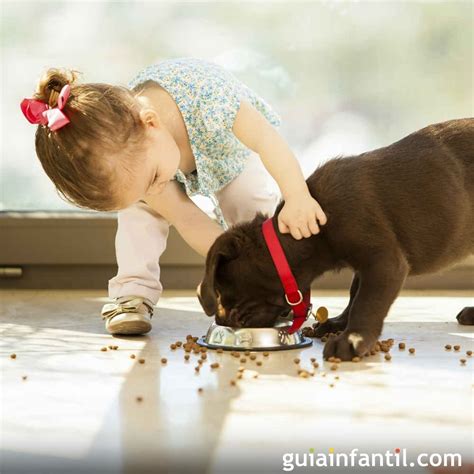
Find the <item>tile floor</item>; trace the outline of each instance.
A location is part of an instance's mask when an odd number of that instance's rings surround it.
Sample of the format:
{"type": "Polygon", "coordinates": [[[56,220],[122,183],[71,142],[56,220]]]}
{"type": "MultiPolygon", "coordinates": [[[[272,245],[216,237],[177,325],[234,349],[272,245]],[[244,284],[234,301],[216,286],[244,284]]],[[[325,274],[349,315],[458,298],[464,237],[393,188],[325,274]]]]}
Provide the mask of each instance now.
{"type": "MultiPolygon", "coordinates": [[[[283,454],[298,453],[300,460],[325,453],[348,453],[353,449],[368,453],[406,449],[409,463],[421,452],[461,453],[464,462],[473,461],[473,358],[466,357],[466,350],[474,350],[473,327],[459,326],[454,317],[463,306],[474,305],[474,292],[404,292],[392,307],[382,336],[417,348],[415,356],[394,346],[390,363],[381,354],[365,359],[361,364],[345,363],[335,373],[321,360],[322,344],[319,340],[307,349],[271,353],[258,368],[253,360],[245,363],[249,369],[235,387],[230,385],[240,363],[228,354],[209,353],[209,360],[197,376],[194,362],[184,362],[182,349],[171,351],[169,344],[190,334],[202,336],[210,323],[191,292],[164,292],[155,314],[153,331],[145,337],[113,338],[105,333],[98,312],[107,299],[101,291],[5,290],[1,292],[1,454],[1,473],[129,473],[154,472],[231,473],[283,472],[283,454]],[[301,367],[310,368],[309,357],[316,357],[321,365],[312,379],[298,378],[294,357],[301,357],[301,367]],[[461,345],[459,353],[443,349],[446,343],[461,345]],[[100,347],[116,344],[120,349],[101,353],[100,347]],[[130,358],[131,353],[147,360],[143,365],[130,358]],[[214,371],[208,366],[217,360],[222,366],[214,371]],[[159,362],[162,357],[169,359],[165,367],[159,362]]],[[[345,292],[314,292],[314,306],[327,305],[331,316],[337,315],[349,300],[345,292]]],[[[423,467],[359,469],[350,472],[429,472],[423,467]]],[[[313,467],[297,467],[293,472],[345,472],[349,469],[313,467]]],[[[284,469],[292,467],[289,456],[284,469]]]]}

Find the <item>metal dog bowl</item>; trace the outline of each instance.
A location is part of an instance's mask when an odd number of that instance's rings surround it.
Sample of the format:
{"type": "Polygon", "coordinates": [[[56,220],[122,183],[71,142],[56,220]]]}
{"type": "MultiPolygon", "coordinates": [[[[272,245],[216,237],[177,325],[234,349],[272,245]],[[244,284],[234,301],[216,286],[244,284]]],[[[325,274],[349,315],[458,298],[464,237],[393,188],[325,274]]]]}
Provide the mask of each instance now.
{"type": "Polygon", "coordinates": [[[213,322],[209,328],[206,335],[198,339],[197,343],[202,346],[214,349],[222,348],[223,350],[234,351],[243,351],[247,350],[258,351],[270,351],[296,349],[312,345],[312,340],[303,336],[300,331],[290,334],[288,333],[288,329],[291,325],[291,321],[281,317],[274,327],[266,328],[240,328],[236,329],[228,326],[221,326],[213,322]]]}

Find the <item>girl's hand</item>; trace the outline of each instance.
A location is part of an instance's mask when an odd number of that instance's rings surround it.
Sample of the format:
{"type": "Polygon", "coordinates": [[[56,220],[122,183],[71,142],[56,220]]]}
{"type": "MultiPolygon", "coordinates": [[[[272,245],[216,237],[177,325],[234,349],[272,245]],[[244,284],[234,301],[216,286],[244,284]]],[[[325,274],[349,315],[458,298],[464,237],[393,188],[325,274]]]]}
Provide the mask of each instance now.
{"type": "Polygon", "coordinates": [[[281,233],[290,233],[295,239],[300,240],[304,237],[307,238],[319,233],[318,220],[320,225],[326,224],[327,218],[319,204],[306,190],[300,194],[293,195],[285,200],[285,203],[278,216],[278,225],[281,233]]]}

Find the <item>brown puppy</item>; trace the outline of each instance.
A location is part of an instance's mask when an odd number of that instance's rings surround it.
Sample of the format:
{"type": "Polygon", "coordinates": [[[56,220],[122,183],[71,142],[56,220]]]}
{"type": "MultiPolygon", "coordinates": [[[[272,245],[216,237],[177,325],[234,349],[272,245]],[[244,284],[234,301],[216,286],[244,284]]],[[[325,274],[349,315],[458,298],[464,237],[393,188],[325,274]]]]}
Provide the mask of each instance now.
{"type": "MultiPolygon", "coordinates": [[[[284,203],[280,203],[272,219],[278,236],[301,291],[308,290],[313,280],[327,271],[350,267],[354,272],[349,304],[342,314],[319,327],[319,334],[343,330],[342,334],[329,340],[324,349],[324,358],[334,356],[346,360],[363,355],[372,348],[381,332],[384,318],[403,285],[407,276],[435,272],[459,261],[474,252],[474,119],[468,118],[431,125],[416,132],[391,145],[353,157],[333,159],[316,170],[307,180],[309,190],[325,211],[328,221],[319,234],[300,240],[278,232],[277,215],[284,203]]],[[[198,290],[200,301],[207,315],[215,316],[218,324],[240,327],[270,327],[279,315],[289,311],[281,284],[260,229],[265,216],[258,214],[253,221],[236,225],[217,238],[207,254],[205,276],[198,290]]],[[[474,324],[474,307],[463,308],[457,317],[460,324],[474,324]]]]}

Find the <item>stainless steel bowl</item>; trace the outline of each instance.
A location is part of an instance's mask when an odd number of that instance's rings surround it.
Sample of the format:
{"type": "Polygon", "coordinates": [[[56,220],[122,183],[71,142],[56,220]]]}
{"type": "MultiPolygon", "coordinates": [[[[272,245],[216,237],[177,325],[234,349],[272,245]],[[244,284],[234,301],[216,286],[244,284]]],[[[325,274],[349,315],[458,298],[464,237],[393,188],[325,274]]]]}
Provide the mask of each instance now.
{"type": "Polygon", "coordinates": [[[221,326],[213,322],[209,328],[206,335],[198,339],[197,343],[202,346],[213,349],[223,348],[223,350],[236,351],[243,351],[247,350],[258,351],[270,351],[296,349],[312,345],[312,340],[303,336],[300,331],[290,334],[288,333],[288,329],[291,325],[291,320],[281,317],[274,327],[268,328],[240,328],[236,329],[228,326],[221,326]]]}

